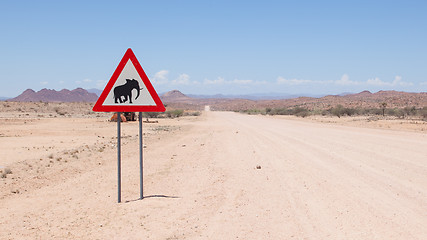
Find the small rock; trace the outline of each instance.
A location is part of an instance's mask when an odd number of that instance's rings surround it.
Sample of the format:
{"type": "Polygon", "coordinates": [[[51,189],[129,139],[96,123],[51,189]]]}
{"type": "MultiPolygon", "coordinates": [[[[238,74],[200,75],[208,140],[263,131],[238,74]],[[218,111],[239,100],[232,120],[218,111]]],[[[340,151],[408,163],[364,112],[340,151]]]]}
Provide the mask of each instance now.
{"type": "Polygon", "coordinates": [[[261,169],[261,167],[262,166],[258,165],[257,164],[256,169],[261,169]]]}

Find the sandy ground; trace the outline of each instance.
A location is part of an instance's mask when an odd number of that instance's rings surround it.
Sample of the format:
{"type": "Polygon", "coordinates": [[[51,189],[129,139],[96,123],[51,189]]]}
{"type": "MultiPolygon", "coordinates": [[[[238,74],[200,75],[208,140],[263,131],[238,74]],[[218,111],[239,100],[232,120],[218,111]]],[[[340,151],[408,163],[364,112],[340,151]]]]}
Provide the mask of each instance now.
{"type": "Polygon", "coordinates": [[[427,239],[427,135],[424,130],[416,131],[371,128],[348,126],[311,120],[285,119],[279,117],[253,116],[225,112],[205,112],[202,116],[176,119],[160,119],[158,123],[144,124],[144,199],[139,201],[138,134],[138,122],[122,123],[122,203],[117,203],[116,123],[111,123],[100,117],[74,117],[52,118],[42,116],[25,119],[1,119],[0,128],[1,167],[9,168],[13,172],[0,180],[0,239],[427,239]]]}

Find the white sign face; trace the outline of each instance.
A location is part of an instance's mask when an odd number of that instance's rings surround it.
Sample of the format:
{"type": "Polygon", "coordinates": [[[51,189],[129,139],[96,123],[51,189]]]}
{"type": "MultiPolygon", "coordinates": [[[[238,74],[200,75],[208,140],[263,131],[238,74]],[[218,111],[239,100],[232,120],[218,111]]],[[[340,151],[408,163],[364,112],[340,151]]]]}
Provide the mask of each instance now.
{"type": "Polygon", "coordinates": [[[125,106],[156,106],[155,102],[141,78],[134,66],[129,58],[123,70],[120,74],[117,80],[108,94],[105,100],[102,105],[105,106],[118,106],[116,105],[125,106]]]}

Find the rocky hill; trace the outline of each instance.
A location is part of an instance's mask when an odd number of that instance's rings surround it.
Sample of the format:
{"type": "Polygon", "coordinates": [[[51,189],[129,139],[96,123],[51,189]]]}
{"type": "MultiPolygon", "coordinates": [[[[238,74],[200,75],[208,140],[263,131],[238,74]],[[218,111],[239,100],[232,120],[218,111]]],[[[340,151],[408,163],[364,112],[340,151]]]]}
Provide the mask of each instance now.
{"type": "Polygon", "coordinates": [[[288,99],[274,100],[260,100],[238,99],[210,98],[191,98],[176,90],[164,94],[161,98],[163,102],[169,106],[174,108],[193,109],[202,110],[205,105],[210,105],[212,110],[220,110],[235,111],[252,109],[271,108],[283,108],[302,107],[310,109],[318,109],[322,110],[341,105],[345,107],[358,108],[378,108],[381,103],[385,102],[388,108],[394,108],[413,107],[421,108],[427,105],[427,92],[415,93],[392,91],[381,91],[374,93],[367,91],[354,94],[340,95],[331,95],[319,98],[309,97],[301,97],[288,99]]]}
{"type": "Polygon", "coordinates": [[[31,89],[26,89],[23,93],[16,97],[8,100],[8,101],[27,102],[40,102],[38,101],[47,102],[94,102],[99,98],[95,93],[90,93],[86,90],[81,88],[77,88],[73,90],[64,89],[60,91],[58,91],[51,89],[46,89],[46,88],[36,92],[31,89]]]}
{"type": "Polygon", "coordinates": [[[322,110],[341,105],[345,107],[356,108],[378,108],[381,103],[386,103],[388,108],[395,108],[412,107],[421,108],[427,105],[427,92],[415,93],[392,91],[380,91],[376,93],[372,93],[368,91],[364,91],[356,94],[350,94],[343,96],[335,95],[331,95],[319,98],[301,97],[290,99],[253,101],[241,99],[236,99],[226,103],[215,104],[213,109],[224,110],[243,110],[265,108],[284,108],[301,107],[313,110],[316,109],[322,110]]]}
{"type": "Polygon", "coordinates": [[[172,90],[160,96],[161,100],[164,102],[192,102],[193,98],[191,98],[189,97],[177,90],[172,90]]]}

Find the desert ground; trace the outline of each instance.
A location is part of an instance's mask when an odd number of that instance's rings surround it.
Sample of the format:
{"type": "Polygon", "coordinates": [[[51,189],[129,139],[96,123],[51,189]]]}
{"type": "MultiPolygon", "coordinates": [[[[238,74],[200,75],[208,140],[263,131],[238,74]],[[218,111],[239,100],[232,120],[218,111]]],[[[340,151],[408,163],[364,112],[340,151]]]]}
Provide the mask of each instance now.
{"type": "Polygon", "coordinates": [[[78,105],[31,103],[5,103],[1,109],[0,124],[0,172],[0,239],[427,239],[427,125],[421,121],[389,119],[316,117],[306,118],[246,115],[232,112],[204,111],[201,115],[170,119],[158,119],[158,123],[144,123],[144,199],[139,200],[139,175],[138,122],[122,123],[122,203],[117,203],[117,124],[109,121],[110,113],[91,113],[89,104],[78,105]]]}

